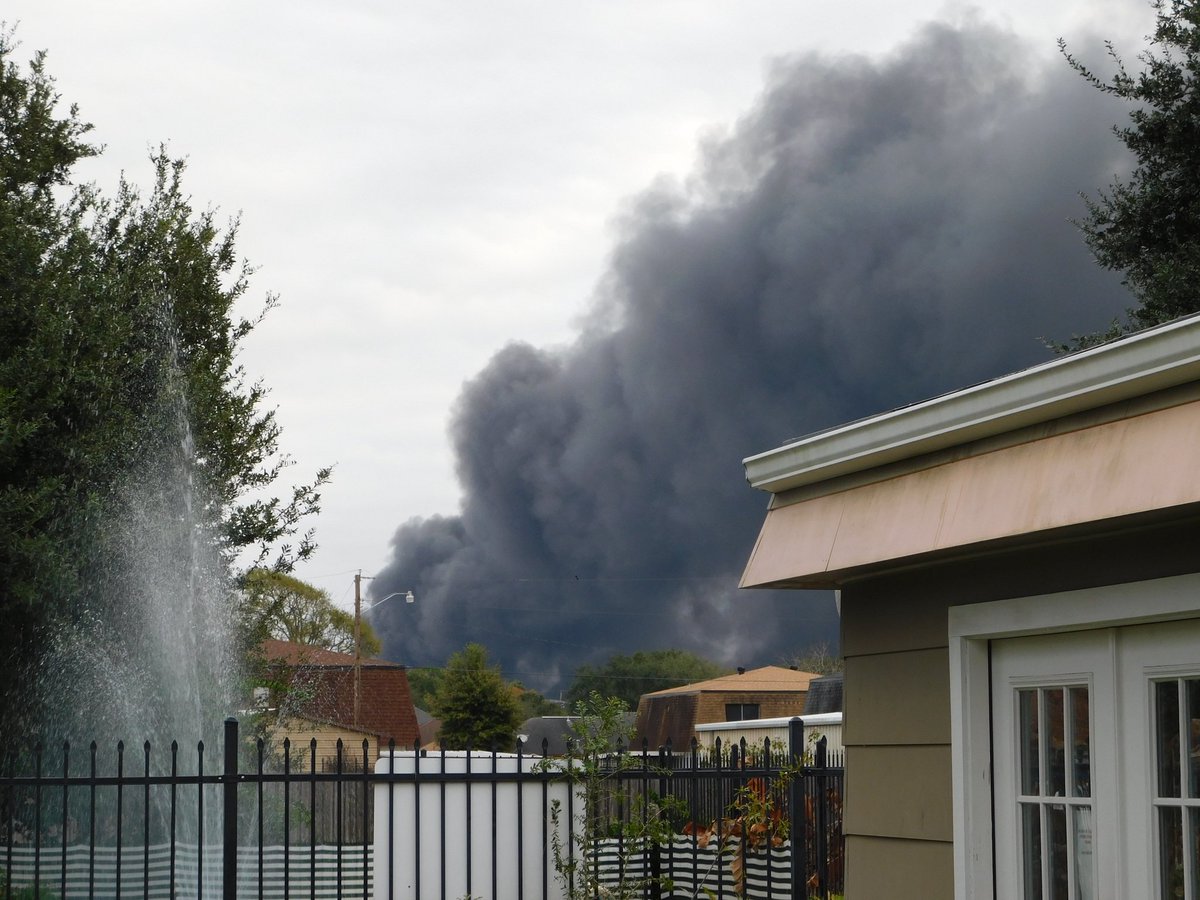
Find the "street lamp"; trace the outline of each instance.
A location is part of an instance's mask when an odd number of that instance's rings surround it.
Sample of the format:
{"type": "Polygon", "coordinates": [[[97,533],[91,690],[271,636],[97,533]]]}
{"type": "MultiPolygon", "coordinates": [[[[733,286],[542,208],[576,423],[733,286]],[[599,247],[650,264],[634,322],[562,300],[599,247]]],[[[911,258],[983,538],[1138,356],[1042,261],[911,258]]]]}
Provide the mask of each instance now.
{"type": "MultiPolygon", "coordinates": [[[[361,686],[361,624],[362,614],[361,581],[365,578],[369,580],[374,576],[362,576],[360,571],[354,576],[355,596],[354,637],[355,650],[353,712],[355,729],[360,726],[361,686]]],[[[415,597],[412,590],[391,593],[373,604],[366,611],[372,610],[388,600],[398,596],[404,596],[406,603],[411,604],[415,602],[415,597]]]]}

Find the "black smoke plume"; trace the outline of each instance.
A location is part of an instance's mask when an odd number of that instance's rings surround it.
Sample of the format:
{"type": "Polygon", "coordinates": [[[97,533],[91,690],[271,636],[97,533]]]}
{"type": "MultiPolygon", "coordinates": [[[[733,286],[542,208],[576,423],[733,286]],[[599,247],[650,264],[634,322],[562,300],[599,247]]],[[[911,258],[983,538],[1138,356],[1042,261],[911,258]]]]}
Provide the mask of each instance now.
{"type": "Polygon", "coordinates": [[[1102,326],[1130,302],[1115,277],[1096,268],[1070,219],[1083,211],[1078,191],[1091,191],[1128,166],[1108,128],[1121,114],[1061,64],[1049,64],[1012,36],[976,23],[960,27],[930,25],[886,59],[795,57],[774,64],[758,105],[726,134],[703,141],[696,171],[685,181],[656,183],[632,203],[619,222],[620,237],[581,334],[566,350],[508,345],[463,389],[451,425],[464,499],[459,515],[409,520],[395,532],[391,562],[372,585],[376,596],[413,587],[419,602],[382,607],[374,619],[389,657],[414,665],[436,665],[467,641],[484,642],[512,678],[553,689],[580,664],[639,649],[682,646],[728,664],[763,665],[820,638],[836,641],[837,621],[830,594],[737,591],[736,583],[763,518],[767,497],[746,487],[740,460],[798,435],[989,378],[1049,357],[1039,337],[1063,338],[1102,326]]]}

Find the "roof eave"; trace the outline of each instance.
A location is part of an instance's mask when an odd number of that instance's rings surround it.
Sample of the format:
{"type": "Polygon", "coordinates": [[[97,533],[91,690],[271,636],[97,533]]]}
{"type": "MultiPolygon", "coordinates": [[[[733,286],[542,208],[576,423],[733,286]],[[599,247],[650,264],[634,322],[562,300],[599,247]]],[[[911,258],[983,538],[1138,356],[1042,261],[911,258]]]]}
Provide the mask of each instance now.
{"type": "Polygon", "coordinates": [[[772,494],[1037,424],[1200,379],[1200,315],[1195,315],[955,392],[815,434],[743,460],[749,485],[772,494]]]}

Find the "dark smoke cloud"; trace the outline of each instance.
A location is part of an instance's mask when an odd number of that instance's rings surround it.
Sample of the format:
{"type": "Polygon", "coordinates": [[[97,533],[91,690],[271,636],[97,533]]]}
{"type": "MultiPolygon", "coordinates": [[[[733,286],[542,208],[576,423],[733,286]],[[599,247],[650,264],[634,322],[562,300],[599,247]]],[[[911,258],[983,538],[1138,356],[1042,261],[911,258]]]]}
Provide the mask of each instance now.
{"type": "Polygon", "coordinates": [[[436,664],[468,641],[485,642],[510,675],[549,688],[580,664],[643,648],[683,646],[730,664],[765,665],[817,639],[836,639],[837,623],[830,595],[736,591],[737,579],[761,524],[767,498],[746,487],[739,460],[794,436],[991,377],[1047,358],[1039,338],[1098,328],[1129,303],[1115,277],[1096,268],[1069,219],[1082,213],[1078,192],[1106,184],[1126,163],[1108,129],[1122,111],[1105,104],[1062,64],[1036,63],[1011,35],[977,25],[928,27],[887,59],[796,57],[776,64],[757,107],[725,135],[706,140],[695,172],[685,183],[657,183],[630,205],[591,314],[574,345],[557,351],[513,343],[463,389],[451,428],[465,497],[460,515],[410,520],[393,536],[393,559],[372,585],[377,596],[413,587],[419,603],[381,608],[375,619],[389,657],[414,665],[436,664]]]}

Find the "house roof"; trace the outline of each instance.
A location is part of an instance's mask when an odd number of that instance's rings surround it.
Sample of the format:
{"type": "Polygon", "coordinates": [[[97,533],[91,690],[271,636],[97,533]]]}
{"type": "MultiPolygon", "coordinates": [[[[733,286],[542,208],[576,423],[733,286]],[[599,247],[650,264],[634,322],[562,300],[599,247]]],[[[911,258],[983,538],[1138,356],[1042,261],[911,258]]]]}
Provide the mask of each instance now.
{"type": "Polygon", "coordinates": [[[393,739],[398,747],[411,747],[420,735],[404,666],[382,659],[364,660],[361,675],[360,722],[354,725],[354,656],[283,641],[264,641],[263,649],[269,663],[291,671],[290,681],[293,686],[303,684],[304,690],[293,694],[301,698],[292,712],[298,717],[376,735],[381,744],[393,739]]]}
{"type": "Polygon", "coordinates": [[[839,588],[851,579],[935,559],[948,560],[1028,543],[1076,538],[1194,514],[1200,507],[1200,469],[1193,448],[1200,443],[1200,315],[1194,315],[995,380],[816,434],[744,461],[750,482],[774,495],[741,582],[743,587],[839,588]]]}
{"type": "Polygon", "coordinates": [[[706,692],[751,692],[755,693],[807,691],[811,681],[821,677],[817,674],[778,666],[767,666],[747,671],[743,674],[733,674],[648,693],[643,697],[657,697],[706,692]]]}
{"type": "Polygon", "coordinates": [[[748,482],[755,488],[774,493],[858,472],[971,441],[978,440],[1190,382],[1200,380],[1200,318],[1197,314],[948,394],[812,434],[743,460],[748,482]]]}

